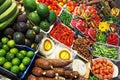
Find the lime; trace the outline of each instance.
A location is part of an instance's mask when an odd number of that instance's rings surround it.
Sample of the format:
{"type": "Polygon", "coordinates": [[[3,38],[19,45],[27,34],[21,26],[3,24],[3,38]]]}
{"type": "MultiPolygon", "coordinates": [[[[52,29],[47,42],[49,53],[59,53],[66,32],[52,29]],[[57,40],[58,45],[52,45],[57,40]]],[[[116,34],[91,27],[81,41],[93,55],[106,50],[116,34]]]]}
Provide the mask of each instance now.
{"type": "Polygon", "coordinates": [[[17,53],[16,56],[17,58],[22,59],[24,58],[24,55],[21,53],[17,53]]]}
{"type": "Polygon", "coordinates": [[[1,40],[1,42],[4,44],[8,44],[6,43],[10,40],[6,37],[3,37],[1,40]]]}
{"type": "Polygon", "coordinates": [[[4,64],[6,60],[4,57],[0,57],[0,65],[4,64]]]}
{"type": "Polygon", "coordinates": [[[10,53],[9,51],[6,55],[6,59],[9,61],[10,61],[14,58],[14,54],[10,53]]]}
{"type": "Polygon", "coordinates": [[[11,48],[10,51],[10,53],[14,54],[14,55],[18,53],[19,50],[16,48],[11,48]]]}
{"type": "Polygon", "coordinates": [[[7,43],[8,46],[12,48],[13,47],[15,46],[15,41],[13,40],[9,40],[7,43]]]}
{"type": "Polygon", "coordinates": [[[5,51],[9,51],[9,46],[6,44],[5,43],[2,47],[2,49],[7,50],[5,51]]]}
{"type": "Polygon", "coordinates": [[[12,66],[10,71],[16,74],[20,73],[19,72],[19,67],[17,66],[12,66]]]}
{"type": "Polygon", "coordinates": [[[6,51],[4,49],[0,49],[0,57],[3,56],[7,55],[6,54],[6,51]]]}
{"type": "Polygon", "coordinates": [[[24,59],[22,61],[23,64],[27,66],[30,62],[31,61],[30,58],[26,57],[24,57],[24,59]]]}
{"type": "Polygon", "coordinates": [[[25,56],[27,53],[27,51],[25,50],[21,50],[20,53],[21,53],[25,56]]]}
{"type": "Polygon", "coordinates": [[[32,51],[28,51],[26,55],[26,57],[32,58],[34,54],[34,52],[32,51]]]}
{"type": "Polygon", "coordinates": [[[4,68],[9,70],[12,66],[12,63],[10,62],[5,62],[3,66],[4,68]]]}
{"type": "Polygon", "coordinates": [[[22,62],[19,66],[19,68],[22,72],[23,71],[27,68],[26,67],[22,62]]]}
{"type": "Polygon", "coordinates": [[[12,64],[15,65],[19,65],[20,63],[20,62],[19,58],[16,58],[12,59],[12,64]]]}

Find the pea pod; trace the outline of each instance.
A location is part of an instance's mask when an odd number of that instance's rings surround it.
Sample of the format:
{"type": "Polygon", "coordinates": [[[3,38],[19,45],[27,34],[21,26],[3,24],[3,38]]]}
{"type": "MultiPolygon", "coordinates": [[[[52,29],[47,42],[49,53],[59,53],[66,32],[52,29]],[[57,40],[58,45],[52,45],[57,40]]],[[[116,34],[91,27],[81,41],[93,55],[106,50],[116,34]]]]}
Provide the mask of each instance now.
{"type": "Polygon", "coordinates": [[[118,53],[117,48],[115,47],[107,47],[109,46],[95,44],[94,47],[93,55],[96,56],[106,57],[112,59],[113,60],[117,59],[118,53]]]}

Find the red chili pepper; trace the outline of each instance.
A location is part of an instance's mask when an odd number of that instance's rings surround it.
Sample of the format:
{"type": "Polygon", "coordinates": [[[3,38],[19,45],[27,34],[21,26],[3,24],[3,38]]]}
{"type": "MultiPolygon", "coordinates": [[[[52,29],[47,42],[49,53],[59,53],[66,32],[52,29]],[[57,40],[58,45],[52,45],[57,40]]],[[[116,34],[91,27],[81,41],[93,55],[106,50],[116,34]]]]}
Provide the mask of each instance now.
{"type": "Polygon", "coordinates": [[[119,39],[117,35],[113,33],[112,33],[108,36],[107,41],[107,43],[113,45],[118,45],[119,39]]]}

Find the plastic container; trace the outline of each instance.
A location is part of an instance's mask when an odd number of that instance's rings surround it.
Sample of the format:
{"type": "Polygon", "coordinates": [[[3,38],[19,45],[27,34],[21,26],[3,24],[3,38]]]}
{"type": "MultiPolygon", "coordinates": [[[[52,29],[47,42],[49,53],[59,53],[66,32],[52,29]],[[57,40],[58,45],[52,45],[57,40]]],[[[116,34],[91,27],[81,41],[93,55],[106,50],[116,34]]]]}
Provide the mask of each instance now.
{"type": "MultiPolygon", "coordinates": [[[[112,64],[113,66],[113,71],[112,78],[113,78],[117,77],[119,72],[118,67],[119,66],[116,66],[113,62],[108,59],[104,57],[100,57],[102,58],[99,58],[92,59],[92,62],[97,61],[99,59],[99,60],[104,59],[108,60],[106,61],[112,64]]],[[[96,74],[92,72],[93,74],[97,76],[96,74]]],[[[97,62],[97,64],[98,64],[98,63],[97,62]]],[[[91,66],[92,66],[92,65],[91,64],[91,66]]],[[[96,70],[97,70],[97,69],[96,68],[96,70]]],[[[110,73],[110,72],[109,71],[109,73],[110,73]]],[[[106,73],[106,75],[107,75],[107,74],[106,73]]],[[[99,78],[99,77],[98,76],[98,78],[99,78]]]]}
{"type": "MultiPolygon", "coordinates": [[[[109,44],[99,43],[99,42],[96,42],[94,45],[97,45],[99,47],[100,50],[97,50],[95,49],[95,46],[93,46],[93,51],[92,52],[93,52],[93,55],[94,57],[105,57],[110,59],[114,61],[120,61],[120,51],[118,46],[110,45],[109,44]],[[112,54],[112,51],[108,53],[106,52],[106,49],[107,51],[110,51],[109,49],[114,49],[113,51],[115,50],[116,51],[116,54],[112,54]],[[113,56],[116,56],[116,58],[112,58],[113,56]],[[103,48],[103,47],[105,47],[103,48]],[[101,51],[99,52],[99,51],[101,51]],[[102,48],[102,49],[101,48],[102,48]],[[105,49],[104,49],[105,48],[105,49]]],[[[113,53],[115,53],[113,52],[113,53]]]]}
{"type": "MultiPolygon", "coordinates": [[[[19,80],[23,79],[26,75],[26,74],[28,71],[33,62],[36,55],[35,53],[31,60],[30,64],[28,65],[26,69],[22,74],[23,75],[19,76],[11,72],[4,68],[0,66],[0,73],[13,80],[19,80]]],[[[17,48],[21,50],[22,48],[22,50],[33,51],[35,52],[35,50],[31,48],[24,45],[16,45],[17,48]]]]}

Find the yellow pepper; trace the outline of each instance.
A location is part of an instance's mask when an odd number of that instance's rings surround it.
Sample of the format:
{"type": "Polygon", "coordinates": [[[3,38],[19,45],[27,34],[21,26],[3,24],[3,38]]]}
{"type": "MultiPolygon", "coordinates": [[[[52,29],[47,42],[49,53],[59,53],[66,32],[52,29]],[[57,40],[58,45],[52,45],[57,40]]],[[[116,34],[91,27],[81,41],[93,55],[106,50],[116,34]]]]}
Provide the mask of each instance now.
{"type": "Polygon", "coordinates": [[[99,30],[103,32],[106,32],[109,28],[110,24],[106,21],[104,22],[100,22],[99,25],[99,30]]]}

